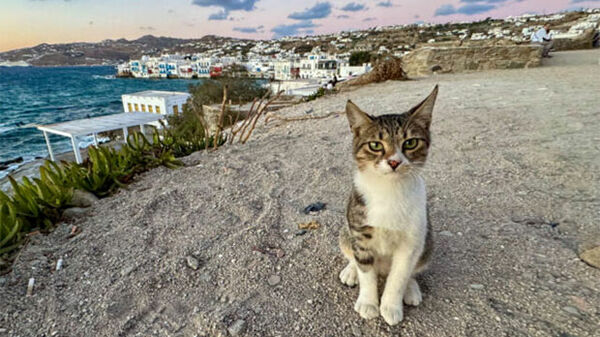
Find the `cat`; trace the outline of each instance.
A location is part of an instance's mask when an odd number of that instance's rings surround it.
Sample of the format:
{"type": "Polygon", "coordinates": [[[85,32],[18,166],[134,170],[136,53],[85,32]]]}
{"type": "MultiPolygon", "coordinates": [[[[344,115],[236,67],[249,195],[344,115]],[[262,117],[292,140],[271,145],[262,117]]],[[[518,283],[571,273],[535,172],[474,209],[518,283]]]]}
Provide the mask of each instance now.
{"type": "Polygon", "coordinates": [[[432,114],[438,91],[437,84],[428,97],[409,111],[399,114],[389,114],[376,117],[370,116],[349,100],[346,106],[346,113],[353,136],[353,153],[357,168],[354,176],[353,187],[346,211],[348,225],[340,231],[339,241],[342,252],[349,262],[339,275],[342,283],[349,286],[359,285],[359,294],[354,308],[364,319],[372,319],[380,314],[389,325],[396,325],[403,320],[403,302],[415,306],[422,302],[422,293],[414,276],[426,269],[432,253],[433,243],[427,210],[425,184],[420,172],[425,163],[431,141],[430,132],[432,114]],[[377,285],[378,276],[387,276],[380,304],[377,285]]]}

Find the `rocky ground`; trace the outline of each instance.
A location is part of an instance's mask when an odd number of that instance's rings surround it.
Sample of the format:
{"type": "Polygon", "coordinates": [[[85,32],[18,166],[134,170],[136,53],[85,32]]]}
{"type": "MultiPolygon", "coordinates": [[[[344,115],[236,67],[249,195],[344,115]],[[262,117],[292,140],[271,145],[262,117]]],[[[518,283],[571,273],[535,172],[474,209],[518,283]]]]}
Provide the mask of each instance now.
{"type": "Polygon", "coordinates": [[[0,336],[470,336],[598,336],[600,323],[600,271],[581,261],[577,254],[600,243],[600,137],[597,130],[600,126],[600,50],[558,53],[541,68],[437,76],[420,80],[372,85],[280,111],[285,115],[301,115],[311,108],[315,114],[342,110],[348,97],[367,111],[378,114],[404,111],[427,95],[436,83],[441,84],[433,122],[433,147],[426,172],[430,210],[437,247],[430,270],[420,277],[425,299],[418,308],[406,308],[404,322],[389,328],[380,318],[365,322],[352,310],[358,289],[341,286],[337,276],[345,264],[337,246],[337,229],[345,225],[344,208],[351,181],[352,165],[349,130],[344,116],[260,128],[246,145],[227,146],[215,152],[198,152],[184,159],[186,166],[176,170],[160,168],[142,175],[128,188],[96,203],[86,217],[61,225],[49,236],[34,236],[18,258],[11,273],[0,277],[0,336]],[[328,204],[324,211],[307,215],[301,209],[317,200],[328,204]],[[320,228],[299,233],[298,224],[314,220],[321,224],[320,228]],[[28,279],[36,278],[32,296],[26,297],[28,279]],[[55,264],[60,257],[64,262],[61,270],[55,272],[55,264]],[[73,224],[81,231],[72,238],[70,234],[73,224]]]}

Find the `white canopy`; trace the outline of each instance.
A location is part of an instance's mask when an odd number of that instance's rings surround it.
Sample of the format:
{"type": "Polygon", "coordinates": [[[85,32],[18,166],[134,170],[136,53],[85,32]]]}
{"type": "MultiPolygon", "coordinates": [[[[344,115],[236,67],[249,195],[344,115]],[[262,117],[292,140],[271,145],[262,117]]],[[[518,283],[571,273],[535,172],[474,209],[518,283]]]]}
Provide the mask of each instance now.
{"type": "Polygon", "coordinates": [[[165,118],[162,115],[142,112],[129,112],[118,114],[102,116],[46,125],[36,125],[36,128],[43,132],[51,159],[55,160],[49,139],[47,134],[51,133],[71,138],[71,140],[77,163],[81,163],[82,161],[80,150],[77,146],[76,138],[82,136],[93,135],[96,147],[98,145],[97,134],[101,132],[122,129],[126,140],[128,134],[126,128],[139,125],[143,134],[145,124],[149,124],[165,118]]]}

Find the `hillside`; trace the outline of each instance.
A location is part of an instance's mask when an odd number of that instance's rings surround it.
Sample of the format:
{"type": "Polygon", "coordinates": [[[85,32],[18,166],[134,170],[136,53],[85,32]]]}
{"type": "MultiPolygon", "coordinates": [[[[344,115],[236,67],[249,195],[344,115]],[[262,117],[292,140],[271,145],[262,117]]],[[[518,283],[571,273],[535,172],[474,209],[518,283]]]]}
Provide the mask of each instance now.
{"type": "Polygon", "coordinates": [[[201,52],[227,41],[235,39],[210,36],[206,36],[200,39],[181,39],[165,37],[158,37],[147,35],[135,40],[120,39],[116,40],[106,40],[97,43],[93,43],[41,44],[34,47],[21,49],[0,53],[0,62],[13,62],[24,61],[31,65],[38,66],[83,65],[112,65],[128,61],[131,58],[139,57],[143,55],[151,55],[163,53],[184,53],[201,52]]]}
{"type": "Polygon", "coordinates": [[[277,40],[258,41],[208,35],[198,39],[181,39],[148,35],[135,40],[107,40],[97,43],[43,44],[33,47],[0,53],[0,64],[4,62],[23,62],[37,66],[78,65],[117,64],[145,55],[158,56],[165,53],[179,53],[183,54],[206,53],[217,56],[226,55],[244,57],[253,47],[259,46],[261,56],[271,56],[281,52],[307,53],[317,46],[322,52],[341,54],[357,51],[366,51],[370,53],[381,55],[391,54],[398,55],[424,44],[438,44],[479,42],[506,43],[516,44],[529,42],[530,33],[545,23],[550,23],[552,32],[570,38],[579,34],[588,29],[597,29],[600,18],[600,9],[541,15],[525,15],[503,19],[487,19],[475,22],[439,24],[417,24],[374,27],[365,30],[347,31],[316,36],[288,37],[277,40]]]}
{"type": "Polygon", "coordinates": [[[96,203],[85,217],[60,224],[51,235],[31,235],[9,274],[0,276],[0,332],[8,336],[217,336],[275,337],[422,336],[435,337],[490,336],[597,336],[600,296],[600,271],[578,259],[581,250],[600,245],[598,181],[600,150],[597,145],[600,122],[597,100],[600,50],[555,53],[542,67],[434,76],[426,79],[375,84],[277,111],[285,116],[306,116],[307,110],[316,115],[342,110],[348,98],[374,115],[404,111],[420,101],[437,83],[441,87],[432,120],[432,147],[424,175],[435,245],[431,268],[419,278],[424,294],[421,306],[405,308],[405,321],[389,328],[381,318],[364,321],[352,310],[358,289],[343,286],[337,276],[345,264],[337,244],[337,232],[345,223],[345,207],[352,180],[351,135],[345,115],[278,125],[258,123],[250,142],[196,153],[184,158],[185,167],[173,170],[159,168],[140,175],[129,187],[96,203]],[[325,211],[304,215],[304,207],[318,201],[328,204],[325,211]],[[322,226],[305,232],[298,231],[298,224],[315,220],[322,226]],[[32,297],[25,296],[29,278],[36,279],[32,297]],[[64,259],[63,269],[55,271],[57,259],[64,259]]]}

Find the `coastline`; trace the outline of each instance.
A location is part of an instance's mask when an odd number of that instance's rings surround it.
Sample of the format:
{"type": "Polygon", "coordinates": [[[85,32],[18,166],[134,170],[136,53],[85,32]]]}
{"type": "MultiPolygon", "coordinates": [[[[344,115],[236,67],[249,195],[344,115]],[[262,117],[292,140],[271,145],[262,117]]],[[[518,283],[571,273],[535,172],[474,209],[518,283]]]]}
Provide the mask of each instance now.
{"type": "MultiPolygon", "coordinates": [[[[11,185],[8,178],[10,176],[16,180],[21,181],[23,177],[34,178],[39,178],[39,168],[44,164],[46,160],[51,160],[47,154],[47,156],[22,163],[19,167],[10,172],[5,176],[0,179],[0,190],[6,192],[11,190],[11,185]]],[[[69,162],[75,162],[75,157],[72,150],[67,152],[55,153],[56,162],[60,162],[64,161],[69,162]]],[[[118,147],[122,144],[122,140],[108,141],[110,142],[101,143],[102,146],[118,147]]],[[[88,157],[88,147],[80,148],[81,156],[84,161],[88,157]]]]}

